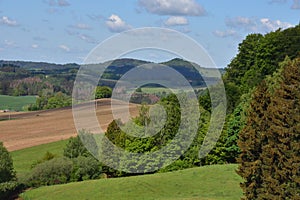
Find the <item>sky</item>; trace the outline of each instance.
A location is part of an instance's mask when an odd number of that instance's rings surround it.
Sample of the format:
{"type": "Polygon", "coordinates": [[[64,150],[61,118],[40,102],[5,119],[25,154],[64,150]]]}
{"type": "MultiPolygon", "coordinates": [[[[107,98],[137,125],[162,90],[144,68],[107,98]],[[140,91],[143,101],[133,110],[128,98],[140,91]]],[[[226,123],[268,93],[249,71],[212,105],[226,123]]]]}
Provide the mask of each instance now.
{"type": "MultiPolygon", "coordinates": [[[[260,33],[265,34],[280,28],[285,29],[300,24],[300,0],[208,0],[107,0],[88,0],[84,1],[66,0],[0,0],[0,60],[11,60],[38,61],[56,63],[76,63],[81,64],[89,53],[93,49],[100,43],[113,36],[127,30],[145,27],[157,27],[173,29],[187,35],[201,45],[211,57],[218,67],[226,67],[238,51],[238,45],[249,33],[260,33]]],[[[156,51],[156,55],[141,52],[126,56],[157,62],[165,61],[175,55],[161,55],[156,51]]]]}

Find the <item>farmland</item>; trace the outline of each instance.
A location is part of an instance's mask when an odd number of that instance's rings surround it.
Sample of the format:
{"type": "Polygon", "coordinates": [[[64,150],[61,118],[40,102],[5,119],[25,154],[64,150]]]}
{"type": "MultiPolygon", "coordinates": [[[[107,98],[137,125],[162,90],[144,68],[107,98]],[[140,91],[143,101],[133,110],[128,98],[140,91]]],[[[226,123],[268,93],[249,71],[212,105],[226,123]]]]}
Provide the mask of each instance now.
{"type": "Polygon", "coordinates": [[[18,111],[22,111],[24,107],[30,104],[34,104],[36,100],[36,96],[14,96],[0,95],[0,110],[9,110],[18,111]]]}
{"type": "MultiPolygon", "coordinates": [[[[10,151],[17,150],[61,140],[67,139],[71,137],[76,135],[76,131],[73,119],[72,110],[71,106],[66,108],[34,112],[26,113],[12,113],[11,116],[14,120],[8,120],[0,121],[1,132],[0,135],[0,141],[4,141],[3,142],[6,148],[10,151]]],[[[113,119],[110,103],[110,99],[102,99],[97,101],[97,113],[98,121],[101,122],[101,127],[104,131],[113,119]]],[[[138,115],[138,106],[134,104],[130,104],[129,109],[132,117],[138,115]]],[[[116,105],[116,112],[120,113],[124,113],[127,108],[121,103],[116,105]]],[[[7,113],[1,113],[0,118],[4,119],[8,119],[9,117],[7,113]]]]}

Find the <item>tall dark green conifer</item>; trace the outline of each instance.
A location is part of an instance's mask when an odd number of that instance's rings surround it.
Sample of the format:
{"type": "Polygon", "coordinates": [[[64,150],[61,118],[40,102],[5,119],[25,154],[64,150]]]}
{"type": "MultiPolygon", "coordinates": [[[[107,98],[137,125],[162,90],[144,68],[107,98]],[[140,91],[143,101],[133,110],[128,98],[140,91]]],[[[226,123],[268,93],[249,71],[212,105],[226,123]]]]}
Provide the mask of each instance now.
{"type": "Polygon", "coordinates": [[[274,88],[272,87],[268,88],[264,83],[259,86],[254,95],[249,112],[247,123],[245,127],[240,134],[238,143],[241,150],[241,154],[238,160],[240,164],[239,168],[237,172],[245,179],[241,186],[244,191],[245,199],[294,199],[300,199],[300,58],[293,61],[286,60],[283,70],[281,71],[282,75],[279,81],[279,86],[274,88]]]}
{"type": "Polygon", "coordinates": [[[267,139],[268,143],[263,147],[261,156],[262,160],[262,172],[264,183],[261,197],[265,199],[300,199],[300,59],[294,59],[296,60],[287,62],[282,73],[282,80],[279,87],[272,96],[270,105],[267,112],[268,119],[267,120],[270,127],[267,132],[267,139]]]}
{"type": "Polygon", "coordinates": [[[260,155],[262,151],[262,147],[265,140],[265,131],[269,128],[266,122],[267,117],[266,113],[270,100],[267,86],[265,82],[263,81],[254,93],[252,99],[248,113],[246,125],[241,132],[239,136],[238,146],[240,147],[241,153],[238,161],[240,164],[237,173],[244,178],[244,182],[240,184],[245,194],[245,199],[257,199],[263,182],[262,177],[262,169],[260,155]]]}

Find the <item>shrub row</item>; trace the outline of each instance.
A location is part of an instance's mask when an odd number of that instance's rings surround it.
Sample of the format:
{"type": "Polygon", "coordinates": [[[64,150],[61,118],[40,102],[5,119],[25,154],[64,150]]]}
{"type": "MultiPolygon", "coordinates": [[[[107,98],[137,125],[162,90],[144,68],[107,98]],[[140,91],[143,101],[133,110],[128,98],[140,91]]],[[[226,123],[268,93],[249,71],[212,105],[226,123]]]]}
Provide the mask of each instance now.
{"type": "Polygon", "coordinates": [[[20,180],[27,186],[32,187],[37,187],[47,185],[63,184],[65,183],[99,178],[101,175],[101,166],[98,161],[91,157],[86,157],[81,156],[71,159],[66,157],[58,158],[54,158],[48,161],[38,164],[33,168],[31,172],[24,177],[24,180],[20,180]]]}

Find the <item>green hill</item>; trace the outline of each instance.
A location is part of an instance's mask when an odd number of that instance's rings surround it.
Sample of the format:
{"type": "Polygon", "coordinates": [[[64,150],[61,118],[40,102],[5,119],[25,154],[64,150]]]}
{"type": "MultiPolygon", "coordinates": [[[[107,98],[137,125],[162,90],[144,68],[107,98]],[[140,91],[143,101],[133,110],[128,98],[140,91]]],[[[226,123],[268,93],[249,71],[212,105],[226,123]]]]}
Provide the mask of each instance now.
{"type": "Polygon", "coordinates": [[[36,200],[34,199],[45,200],[58,199],[62,200],[73,199],[71,200],[94,199],[117,200],[124,199],[146,199],[181,199],[222,200],[231,200],[240,199],[242,192],[239,186],[241,179],[235,172],[237,165],[216,165],[201,167],[166,173],[161,173],[157,174],[122,178],[104,179],[66,184],[53,186],[43,187],[27,191],[20,196],[25,200],[36,200]]]}

